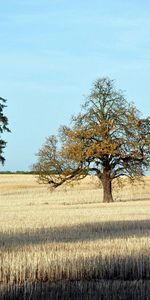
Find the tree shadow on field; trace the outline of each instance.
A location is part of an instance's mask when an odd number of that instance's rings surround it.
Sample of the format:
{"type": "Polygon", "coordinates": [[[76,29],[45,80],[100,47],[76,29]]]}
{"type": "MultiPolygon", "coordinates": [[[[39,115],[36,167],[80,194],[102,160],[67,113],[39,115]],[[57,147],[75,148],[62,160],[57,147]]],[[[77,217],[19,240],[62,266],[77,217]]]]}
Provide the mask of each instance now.
{"type": "Polygon", "coordinates": [[[29,300],[38,300],[36,299],[45,300],[77,300],[94,300],[104,299],[111,300],[144,300],[149,299],[150,291],[150,281],[144,280],[146,281],[124,281],[116,280],[118,281],[106,280],[97,280],[91,281],[82,280],[78,281],[61,281],[52,283],[34,282],[27,284],[29,285],[24,284],[20,286],[16,286],[0,291],[1,300],[29,300]]]}
{"type": "Polygon", "coordinates": [[[122,238],[150,236],[150,219],[145,220],[136,220],[130,221],[132,220],[122,221],[114,221],[86,223],[75,225],[57,227],[41,228],[33,230],[27,230],[24,232],[15,232],[17,233],[9,232],[0,232],[0,248],[6,250],[6,248],[12,248],[20,246],[35,245],[39,245],[42,243],[51,243],[55,242],[60,243],[69,243],[89,241],[95,241],[101,239],[101,240],[122,238]]]}

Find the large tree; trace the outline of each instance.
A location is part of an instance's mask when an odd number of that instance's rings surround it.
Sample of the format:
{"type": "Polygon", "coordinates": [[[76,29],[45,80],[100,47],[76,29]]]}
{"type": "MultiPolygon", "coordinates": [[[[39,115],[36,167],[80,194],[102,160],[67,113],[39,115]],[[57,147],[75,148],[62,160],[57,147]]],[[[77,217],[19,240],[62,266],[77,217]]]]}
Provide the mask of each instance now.
{"type": "Polygon", "coordinates": [[[39,181],[48,184],[52,187],[56,188],[65,182],[69,182],[73,180],[80,179],[80,180],[89,174],[95,174],[101,182],[103,187],[103,202],[113,202],[112,191],[112,181],[122,176],[128,176],[132,178],[143,176],[150,164],[150,118],[143,118],[133,103],[128,103],[121,90],[117,91],[114,86],[114,81],[107,78],[103,78],[95,81],[94,85],[88,98],[87,97],[80,114],[73,118],[71,127],[62,126],[57,137],[51,136],[47,138],[46,142],[38,153],[38,160],[33,169],[39,174],[39,181]]]}
{"type": "Polygon", "coordinates": [[[4,111],[3,113],[5,106],[6,108],[5,102],[6,104],[6,99],[5,99],[1,97],[0,98],[0,161],[3,165],[5,161],[4,154],[3,156],[4,149],[6,146],[6,142],[5,140],[1,138],[2,133],[6,132],[4,131],[8,132],[10,131],[8,127],[8,119],[4,113],[4,111]]]}

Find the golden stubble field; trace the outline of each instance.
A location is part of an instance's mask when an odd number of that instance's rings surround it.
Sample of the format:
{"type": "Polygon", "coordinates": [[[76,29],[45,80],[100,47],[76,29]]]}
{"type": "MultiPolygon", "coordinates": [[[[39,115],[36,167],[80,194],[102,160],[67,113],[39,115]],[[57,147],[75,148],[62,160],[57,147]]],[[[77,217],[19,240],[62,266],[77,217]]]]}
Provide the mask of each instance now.
{"type": "Polygon", "coordinates": [[[95,178],[86,178],[83,182],[67,188],[61,188],[56,192],[50,193],[45,186],[38,185],[34,176],[30,175],[0,175],[0,299],[94,299],[130,299],[149,299],[150,289],[150,177],[145,177],[145,184],[132,186],[128,184],[119,189],[115,186],[114,197],[116,202],[109,204],[102,204],[102,190],[98,188],[98,184],[95,178]],[[130,298],[125,298],[127,292],[130,298]]]}

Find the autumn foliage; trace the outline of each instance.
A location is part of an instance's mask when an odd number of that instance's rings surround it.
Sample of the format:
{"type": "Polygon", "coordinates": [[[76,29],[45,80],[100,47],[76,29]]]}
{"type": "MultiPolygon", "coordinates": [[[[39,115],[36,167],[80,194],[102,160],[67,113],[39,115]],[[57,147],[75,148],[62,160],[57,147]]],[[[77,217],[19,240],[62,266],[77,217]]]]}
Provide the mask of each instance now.
{"type": "Polygon", "coordinates": [[[150,164],[150,118],[143,118],[133,103],[128,103],[121,91],[116,91],[114,85],[114,81],[107,78],[97,79],[94,84],[93,88],[82,107],[82,111],[76,116],[72,118],[72,127],[61,126],[58,137],[52,136],[48,137],[46,142],[38,153],[38,160],[33,169],[39,174],[39,181],[46,183],[55,188],[64,183],[74,180],[80,180],[89,174],[93,174],[97,176],[101,182],[103,187],[104,193],[103,202],[113,202],[112,191],[112,181],[116,178],[123,176],[129,176],[130,178],[141,177],[148,168],[150,164]]]}

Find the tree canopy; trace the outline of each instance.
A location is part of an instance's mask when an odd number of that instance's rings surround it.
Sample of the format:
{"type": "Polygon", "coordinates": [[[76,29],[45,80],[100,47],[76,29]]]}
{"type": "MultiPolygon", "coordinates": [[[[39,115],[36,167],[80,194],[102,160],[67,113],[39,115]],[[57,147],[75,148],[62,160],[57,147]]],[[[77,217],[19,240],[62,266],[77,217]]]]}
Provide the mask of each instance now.
{"type": "Polygon", "coordinates": [[[6,146],[6,142],[5,140],[1,138],[2,133],[5,132],[10,132],[10,131],[8,127],[8,118],[5,116],[3,111],[6,106],[5,103],[6,103],[6,99],[5,99],[1,97],[0,98],[0,161],[3,165],[5,161],[4,154],[3,156],[4,149],[6,146]]]}
{"type": "Polygon", "coordinates": [[[76,179],[80,180],[89,174],[94,174],[98,177],[102,184],[104,193],[103,202],[113,202],[112,191],[112,181],[121,176],[128,176],[131,178],[144,175],[145,170],[147,170],[150,164],[150,118],[143,118],[141,114],[134,104],[128,102],[124,96],[122,91],[115,89],[114,81],[108,78],[100,78],[94,82],[93,88],[83,104],[81,112],[77,116],[73,117],[71,127],[62,126],[59,131],[58,137],[54,136],[48,137],[45,143],[37,154],[38,160],[33,169],[39,174],[39,180],[55,188],[62,184],[76,179]]]}

